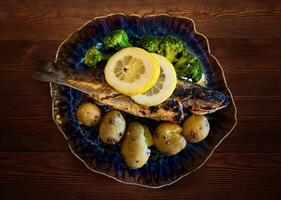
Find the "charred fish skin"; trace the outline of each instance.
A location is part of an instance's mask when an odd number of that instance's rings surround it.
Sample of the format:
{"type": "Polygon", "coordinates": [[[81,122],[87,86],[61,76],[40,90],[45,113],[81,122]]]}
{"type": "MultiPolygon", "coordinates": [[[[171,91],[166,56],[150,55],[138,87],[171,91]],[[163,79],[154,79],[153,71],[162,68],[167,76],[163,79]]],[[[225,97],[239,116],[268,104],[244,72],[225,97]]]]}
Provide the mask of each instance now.
{"type": "Polygon", "coordinates": [[[177,113],[177,115],[175,115],[173,120],[170,122],[182,122],[184,119],[184,108],[182,102],[178,99],[174,98],[170,98],[158,106],[153,106],[149,107],[150,113],[152,114],[156,112],[160,109],[162,109],[166,111],[171,111],[177,113]]]}
{"type": "Polygon", "coordinates": [[[104,105],[109,105],[116,109],[126,112],[139,117],[144,117],[159,121],[163,120],[164,121],[177,122],[181,122],[184,118],[183,106],[181,102],[177,100],[173,99],[170,99],[162,104],[158,106],[150,107],[140,105],[136,103],[130,98],[124,95],[119,94],[119,95],[107,97],[108,98],[100,98],[100,95],[94,94],[93,94],[92,98],[98,102],[103,104],[104,105]],[[172,100],[173,104],[170,104],[172,100]]]}
{"type": "Polygon", "coordinates": [[[205,88],[202,86],[189,82],[178,81],[177,87],[176,88],[173,94],[174,98],[175,97],[181,98],[184,109],[184,111],[188,111],[188,110],[192,113],[200,115],[203,115],[213,113],[217,111],[226,107],[230,102],[230,98],[228,94],[222,91],[219,91],[205,88]]]}
{"type": "Polygon", "coordinates": [[[149,107],[138,104],[129,97],[121,94],[108,85],[108,84],[105,80],[103,72],[97,69],[93,70],[76,70],[72,69],[62,70],[56,70],[59,68],[52,68],[52,67],[47,70],[45,68],[44,71],[40,72],[34,74],[34,78],[40,81],[51,82],[59,84],[73,88],[87,94],[97,102],[100,104],[112,106],[114,108],[128,113],[140,117],[144,117],[159,121],[162,120],[162,121],[179,122],[184,118],[183,106],[180,100],[174,99],[170,99],[152,109],[149,107]]]}
{"type": "Polygon", "coordinates": [[[149,107],[138,104],[129,97],[119,93],[110,86],[105,80],[104,74],[102,69],[93,69],[77,70],[69,68],[64,68],[50,63],[47,67],[44,67],[44,71],[40,72],[34,74],[34,78],[40,81],[51,82],[74,88],[88,95],[100,104],[112,106],[113,108],[118,109],[136,116],[150,118],[158,121],[160,120],[174,122],[180,122],[184,119],[184,115],[189,112],[201,115],[212,113],[225,107],[229,104],[229,97],[226,93],[205,88],[199,85],[186,81],[178,81],[176,88],[173,93],[173,95],[160,105],[149,107]]]}

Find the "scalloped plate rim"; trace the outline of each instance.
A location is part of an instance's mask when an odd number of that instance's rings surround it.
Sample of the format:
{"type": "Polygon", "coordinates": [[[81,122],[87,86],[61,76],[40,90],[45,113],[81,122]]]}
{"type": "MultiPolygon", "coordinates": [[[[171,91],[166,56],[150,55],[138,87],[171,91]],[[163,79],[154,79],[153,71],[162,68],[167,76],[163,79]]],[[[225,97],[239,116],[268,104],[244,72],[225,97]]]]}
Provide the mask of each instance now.
{"type": "Polygon", "coordinates": [[[155,186],[146,185],[132,182],[128,182],[124,181],[100,171],[98,171],[92,168],[74,152],[69,142],[69,140],[60,126],[59,122],[55,119],[54,108],[54,103],[52,83],[50,83],[50,92],[52,99],[52,117],[58,128],[68,142],[68,146],[73,155],[77,158],[90,170],[96,173],[101,174],[117,181],[124,184],[131,185],[141,186],[142,187],[156,189],[171,185],[175,183],[184,177],[196,171],[202,167],[208,160],[211,157],[215,150],[233,130],[237,124],[237,108],[235,104],[233,96],[227,84],[223,69],[216,57],[213,55],[211,53],[209,42],[206,36],[196,30],[195,22],[191,18],[187,17],[179,16],[173,16],[165,13],[161,14],[147,15],[143,16],[135,14],[115,13],[110,14],[102,16],[98,16],[86,22],[76,30],[70,33],[66,39],[62,41],[57,50],[55,58],[55,62],[57,61],[59,52],[63,44],[75,33],[83,28],[89,23],[97,19],[110,17],[111,16],[118,15],[129,16],[133,16],[141,18],[145,18],[161,16],[165,16],[170,17],[179,18],[191,21],[195,34],[199,35],[205,39],[207,46],[207,55],[211,57],[215,60],[217,64],[220,68],[224,83],[226,88],[230,95],[233,104],[234,110],[234,123],[232,127],[228,132],[218,143],[212,150],[210,153],[200,165],[192,170],[182,175],[178,178],[166,184],[155,186]]]}

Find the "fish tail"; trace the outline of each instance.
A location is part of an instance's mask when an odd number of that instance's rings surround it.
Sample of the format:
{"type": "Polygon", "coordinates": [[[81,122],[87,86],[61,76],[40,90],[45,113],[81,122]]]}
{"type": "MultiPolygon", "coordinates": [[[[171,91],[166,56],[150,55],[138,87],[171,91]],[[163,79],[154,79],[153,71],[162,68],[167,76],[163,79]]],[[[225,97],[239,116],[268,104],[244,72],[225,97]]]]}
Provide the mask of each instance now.
{"type": "Polygon", "coordinates": [[[33,74],[33,79],[44,82],[50,82],[59,84],[63,85],[67,85],[67,83],[64,79],[64,74],[61,72],[60,72],[57,70],[52,62],[45,62],[42,66],[42,70],[33,74]]]}
{"type": "Polygon", "coordinates": [[[50,72],[35,72],[33,75],[33,79],[44,82],[50,82],[59,84],[64,85],[66,84],[65,80],[56,73],[50,72]]]}
{"type": "Polygon", "coordinates": [[[43,64],[42,66],[42,70],[33,74],[33,79],[44,82],[49,82],[54,83],[72,88],[87,94],[92,94],[93,87],[89,86],[90,82],[89,81],[91,79],[88,79],[88,85],[87,84],[83,84],[83,78],[85,78],[85,74],[82,73],[78,74],[75,73],[74,70],[63,68],[62,66],[58,67],[57,68],[56,63],[48,62],[43,64]]]}

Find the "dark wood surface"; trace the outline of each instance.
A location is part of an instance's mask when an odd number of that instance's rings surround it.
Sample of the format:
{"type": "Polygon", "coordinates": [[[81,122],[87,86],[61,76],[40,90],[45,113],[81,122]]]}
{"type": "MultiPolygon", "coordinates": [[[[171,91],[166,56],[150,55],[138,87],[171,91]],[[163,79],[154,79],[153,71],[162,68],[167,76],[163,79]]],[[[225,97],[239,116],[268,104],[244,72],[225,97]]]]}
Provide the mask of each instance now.
{"type": "Polygon", "coordinates": [[[106,0],[98,1],[91,0],[23,1],[8,1],[0,0],[0,174],[0,199],[130,199],[281,199],[281,193],[281,4],[280,0],[259,0],[247,1],[243,0],[227,1],[222,0],[214,1],[113,1],[106,0]],[[180,16],[187,16],[194,19],[197,29],[208,37],[212,53],[217,57],[224,69],[228,84],[233,93],[238,109],[238,123],[235,129],[202,168],[171,186],[156,190],[122,184],[102,175],[91,172],[76,158],[70,152],[66,141],[52,120],[51,113],[51,101],[48,84],[32,81],[31,74],[39,68],[39,61],[49,59],[54,60],[57,47],[69,34],[87,21],[97,16],[116,12],[135,13],[141,15],[164,13],[180,16]]]}

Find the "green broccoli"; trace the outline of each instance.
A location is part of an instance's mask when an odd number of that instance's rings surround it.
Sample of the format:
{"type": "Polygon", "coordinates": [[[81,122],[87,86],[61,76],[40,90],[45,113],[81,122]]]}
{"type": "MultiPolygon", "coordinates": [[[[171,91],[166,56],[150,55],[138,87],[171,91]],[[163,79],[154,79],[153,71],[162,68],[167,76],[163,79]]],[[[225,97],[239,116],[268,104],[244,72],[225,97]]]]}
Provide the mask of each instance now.
{"type": "Polygon", "coordinates": [[[194,58],[190,63],[189,61],[185,62],[186,63],[182,65],[177,68],[176,67],[177,76],[180,77],[184,77],[188,79],[190,79],[194,82],[198,82],[201,78],[203,73],[203,68],[201,62],[195,56],[194,58]]]}
{"type": "Polygon", "coordinates": [[[185,49],[186,47],[184,43],[179,39],[173,36],[162,36],[161,39],[159,48],[157,52],[158,53],[161,55],[165,56],[171,63],[175,63],[178,59],[177,56],[182,53],[185,49]]]}
{"type": "Polygon", "coordinates": [[[175,69],[176,69],[180,68],[186,64],[191,63],[196,59],[195,55],[186,48],[180,55],[178,59],[175,63],[174,65],[175,69]]]}
{"type": "Polygon", "coordinates": [[[202,65],[198,58],[190,51],[189,51],[187,47],[181,40],[176,37],[172,36],[157,36],[147,35],[138,41],[138,46],[150,52],[157,53],[164,56],[173,64],[176,71],[178,77],[182,77],[190,79],[194,82],[198,82],[202,77],[203,69],[202,65]]]}
{"type": "Polygon", "coordinates": [[[92,67],[96,66],[97,63],[101,61],[106,59],[103,53],[98,50],[95,46],[91,47],[86,53],[84,58],[84,62],[87,66],[92,67]]]}
{"type": "Polygon", "coordinates": [[[177,56],[182,53],[185,49],[185,44],[179,39],[173,36],[157,36],[147,35],[138,41],[138,46],[150,52],[152,52],[157,53],[166,57],[171,63],[174,63],[178,60],[177,56]]]}
{"type": "Polygon", "coordinates": [[[120,29],[116,30],[114,30],[114,31],[107,35],[103,38],[103,45],[105,49],[113,49],[111,48],[118,50],[128,47],[132,46],[129,41],[129,40],[128,36],[124,30],[120,29]]]}
{"type": "Polygon", "coordinates": [[[159,50],[161,38],[156,36],[148,35],[146,35],[138,41],[138,46],[150,52],[156,53],[159,50]]]}

